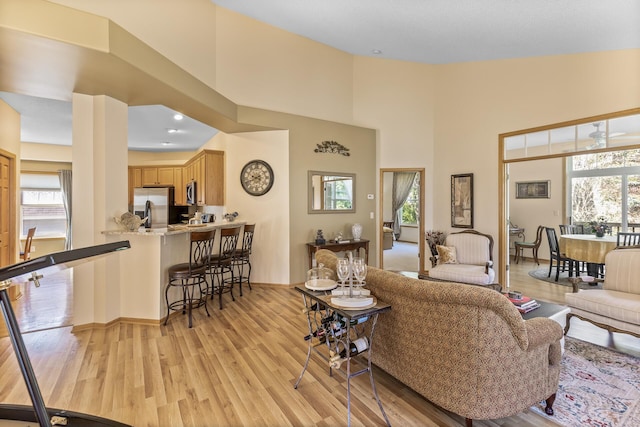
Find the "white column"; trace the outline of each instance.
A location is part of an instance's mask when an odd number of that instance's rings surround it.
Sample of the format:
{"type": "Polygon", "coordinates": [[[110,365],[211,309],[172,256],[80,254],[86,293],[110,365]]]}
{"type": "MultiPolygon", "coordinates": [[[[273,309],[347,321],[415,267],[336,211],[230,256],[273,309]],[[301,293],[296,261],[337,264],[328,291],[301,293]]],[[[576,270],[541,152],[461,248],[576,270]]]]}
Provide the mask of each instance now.
{"type": "MultiPolygon", "coordinates": [[[[73,94],[73,142],[72,146],[73,198],[73,247],[77,248],[106,243],[105,237],[101,231],[114,228],[113,216],[127,211],[128,170],[127,131],[128,106],[120,101],[104,96],[73,94]]],[[[121,284],[119,262],[120,254],[115,254],[74,268],[74,326],[95,323],[103,324],[120,317],[121,284]]]]}

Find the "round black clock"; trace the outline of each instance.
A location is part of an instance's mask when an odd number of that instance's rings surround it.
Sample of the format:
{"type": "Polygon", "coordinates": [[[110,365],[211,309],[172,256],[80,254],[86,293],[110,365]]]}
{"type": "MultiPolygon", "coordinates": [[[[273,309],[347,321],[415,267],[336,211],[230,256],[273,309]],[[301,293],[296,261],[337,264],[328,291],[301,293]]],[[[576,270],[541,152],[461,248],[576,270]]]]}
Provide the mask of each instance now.
{"type": "Polygon", "coordinates": [[[260,196],[266,194],[272,187],[274,180],[274,176],[273,171],[269,164],[261,160],[252,160],[245,165],[242,169],[240,177],[241,184],[244,190],[248,193],[255,196],[260,196]]]}

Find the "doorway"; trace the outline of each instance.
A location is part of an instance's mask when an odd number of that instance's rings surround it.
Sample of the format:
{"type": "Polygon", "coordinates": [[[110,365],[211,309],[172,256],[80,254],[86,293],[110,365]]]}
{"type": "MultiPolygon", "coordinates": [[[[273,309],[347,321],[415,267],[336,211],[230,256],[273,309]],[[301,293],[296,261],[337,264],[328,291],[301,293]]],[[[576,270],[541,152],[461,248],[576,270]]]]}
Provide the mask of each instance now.
{"type": "Polygon", "coordinates": [[[424,182],[425,172],[424,168],[386,168],[380,170],[380,180],[379,233],[380,237],[379,254],[379,265],[381,269],[415,273],[419,274],[424,273],[424,211],[424,182]]]}
{"type": "Polygon", "coordinates": [[[15,211],[14,207],[15,199],[14,179],[15,157],[0,151],[0,267],[9,265],[15,262],[16,257],[15,228],[15,211]]]}
{"type": "MultiPolygon", "coordinates": [[[[560,224],[572,222],[571,204],[567,200],[571,191],[567,179],[567,159],[586,154],[605,157],[608,153],[619,152],[640,148],[640,109],[628,110],[499,135],[500,148],[499,153],[500,210],[499,245],[501,265],[499,272],[499,282],[509,287],[510,241],[510,228],[512,224],[533,232],[539,224],[556,228],[560,224]],[[551,190],[539,195],[534,193],[523,196],[515,191],[519,181],[535,181],[548,181],[551,190]],[[525,198],[526,209],[518,210],[514,205],[515,199],[525,198]],[[607,131],[599,131],[601,126],[607,131]]],[[[548,258],[548,249],[543,242],[539,258],[548,258]]],[[[581,168],[580,174],[589,174],[589,168],[581,168]]],[[[532,241],[531,233],[527,232],[527,240],[532,241]]],[[[626,167],[629,162],[623,155],[626,167]]]]}

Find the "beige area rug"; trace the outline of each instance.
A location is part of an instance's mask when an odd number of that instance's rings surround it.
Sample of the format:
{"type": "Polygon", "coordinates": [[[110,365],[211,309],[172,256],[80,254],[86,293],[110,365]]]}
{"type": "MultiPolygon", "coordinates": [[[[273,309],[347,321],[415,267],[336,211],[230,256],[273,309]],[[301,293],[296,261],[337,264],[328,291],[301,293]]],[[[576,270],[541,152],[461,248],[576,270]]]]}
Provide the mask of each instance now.
{"type": "Polygon", "coordinates": [[[383,250],[383,267],[385,270],[389,270],[397,272],[404,271],[408,271],[419,272],[419,249],[417,243],[412,243],[395,241],[392,249],[383,250]]]}
{"type": "MultiPolygon", "coordinates": [[[[560,272],[559,279],[556,283],[555,279],[556,269],[552,268],[550,277],[548,277],[549,270],[547,265],[547,267],[533,270],[528,273],[531,277],[547,282],[569,287],[572,287],[572,285],[568,279],[568,272],[560,272]]],[[[602,283],[593,284],[583,283],[579,285],[581,289],[602,289],[602,283]]]]}
{"type": "Polygon", "coordinates": [[[640,427],[640,359],[606,348],[572,338],[565,337],[565,351],[561,363],[559,387],[553,408],[555,413],[551,418],[544,413],[544,401],[531,409],[535,412],[564,426],[571,427],[585,426],[604,427],[640,427]]]}

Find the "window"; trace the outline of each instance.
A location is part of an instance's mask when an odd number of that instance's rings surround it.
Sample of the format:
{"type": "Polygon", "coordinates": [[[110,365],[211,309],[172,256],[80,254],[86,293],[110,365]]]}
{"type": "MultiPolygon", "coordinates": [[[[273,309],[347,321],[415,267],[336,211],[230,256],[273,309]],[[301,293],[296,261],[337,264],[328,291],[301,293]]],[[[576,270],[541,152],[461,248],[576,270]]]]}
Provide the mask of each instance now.
{"type": "Polygon", "coordinates": [[[574,156],[568,160],[568,172],[572,222],[587,224],[602,217],[615,231],[636,230],[640,227],[640,149],[629,150],[589,154],[574,156]]]}
{"type": "Polygon", "coordinates": [[[324,202],[324,209],[333,210],[337,210],[352,209],[352,178],[341,176],[323,176],[324,202]]]}
{"type": "Polygon", "coordinates": [[[402,225],[418,225],[419,220],[420,216],[419,209],[419,203],[420,175],[416,173],[409,195],[403,205],[402,210],[401,221],[402,219],[402,225]]]}
{"type": "Polygon", "coordinates": [[[66,229],[66,215],[63,203],[59,179],[57,174],[35,173],[22,173],[20,177],[21,232],[22,237],[26,236],[29,228],[37,227],[36,236],[41,237],[60,237],[65,235],[66,229]]]}

